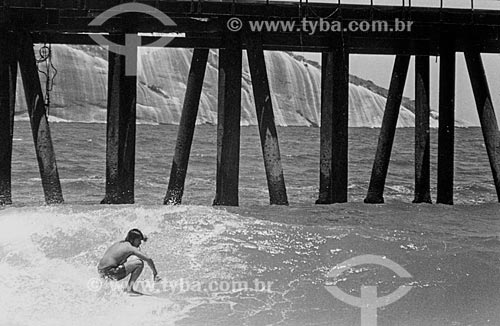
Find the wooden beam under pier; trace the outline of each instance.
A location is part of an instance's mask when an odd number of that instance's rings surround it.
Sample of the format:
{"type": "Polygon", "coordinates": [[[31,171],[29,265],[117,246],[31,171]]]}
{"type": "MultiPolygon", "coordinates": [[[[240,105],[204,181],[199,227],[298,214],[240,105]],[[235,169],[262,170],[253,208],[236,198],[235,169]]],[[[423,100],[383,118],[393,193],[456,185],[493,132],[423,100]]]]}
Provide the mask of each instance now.
{"type": "Polygon", "coordinates": [[[428,56],[416,56],[415,59],[415,191],[413,203],[432,203],[430,192],[430,127],[429,123],[430,113],[429,74],[430,65],[428,56]]]}
{"type": "Polygon", "coordinates": [[[475,48],[471,47],[468,51],[465,52],[465,57],[473,90],[484,139],[489,159],[492,172],[498,200],[500,203],[500,137],[497,120],[495,113],[487,80],[480,52],[478,52],[475,48]]]}
{"type": "Polygon", "coordinates": [[[108,52],[108,93],[107,116],[107,137],[106,160],[106,177],[105,198],[100,202],[103,204],[134,204],[135,149],[136,127],[136,107],[137,75],[126,75],[126,57],[112,52],[108,52]]]}
{"type": "Polygon", "coordinates": [[[18,57],[19,63],[24,89],[35,147],[44,193],[46,203],[49,204],[63,203],[63,198],[53,145],[47,115],[44,99],[33,49],[33,43],[28,32],[19,35],[20,41],[20,53],[18,57]]]}
{"type": "Polygon", "coordinates": [[[248,46],[247,53],[251,76],[259,130],[269,193],[271,205],[288,205],[288,202],[280,154],[279,144],[273,111],[272,100],[269,85],[262,42],[260,35],[251,33],[247,36],[248,46]]]}
{"type": "Polygon", "coordinates": [[[171,171],[167,193],[163,204],[181,204],[183,195],[186,175],[188,167],[190,152],[193,138],[200,99],[206,68],[209,53],[209,49],[194,49],[187,84],[182,113],[179,126],[175,151],[171,171]]]}
{"type": "Polygon", "coordinates": [[[439,119],[438,142],[438,165],[437,188],[437,203],[453,205],[454,164],[454,150],[455,96],[455,66],[456,58],[453,44],[454,36],[446,33],[442,35],[440,62],[439,91],[439,119]]]}
{"type": "MultiPolygon", "coordinates": [[[[435,29],[424,33],[405,33],[404,37],[400,35],[391,35],[351,34],[345,40],[345,46],[350,54],[379,54],[394,55],[398,54],[419,55],[439,55],[439,36],[434,34],[435,29]]],[[[289,51],[326,52],[331,49],[331,36],[319,34],[312,35],[289,33],[285,36],[281,33],[267,33],[261,36],[264,50],[289,51]]],[[[225,30],[221,29],[219,33],[207,32],[186,33],[185,37],[177,37],[170,41],[165,47],[170,48],[222,48],[226,46],[221,35],[225,30]]],[[[34,43],[43,43],[48,40],[53,44],[79,44],[96,45],[95,41],[87,34],[80,34],[73,32],[64,33],[49,31],[39,31],[33,33],[34,43]]],[[[466,34],[477,38],[477,45],[482,53],[500,53],[500,27],[498,32],[492,32],[484,31],[477,26],[466,34]]],[[[458,34],[455,44],[455,50],[458,52],[466,50],[468,39],[458,34]]],[[[141,36],[143,46],[153,43],[159,37],[141,36]]],[[[107,36],[112,41],[117,42],[113,37],[107,36]]],[[[247,46],[244,42],[242,46],[244,50],[247,46]]]]}
{"type": "Polygon", "coordinates": [[[322,53],[321,105],[320,150],[320,186],[319,197],[315,204],[327,204],[347,202],[348,196],[348,116],[349,110],[348,106],[349,102],[349,54],[340,42],[334,49],[329,52],[322,53]]]}
{"type": "MultiPolygon", "coordinates": [[[[263,17],[270,17],[274,19],[300,19],[299,10],[306,7],[315,13],[315,17],[328,17],[332,20],[359,21],[370,19],[393,21],[397,18],[401,21],[407,22],[409,11],[403,10],[402,6],[341,4],[341,11],[336,0],[329,3],[312,3],[272,1],[268,3],[264,1],[258,1],[247,3],[229,1],[217,2],[208,1],[198,2],[198,10],[194,11],[192,1],[172,1],[142,0],[139,2],[151,5],[159,9],[175,21],[180,31],[197,28],[196,22],[184,23],[182,19],[201,18],[205,21],[212,21],[216,18],[225,18],[235,16],[240,18],[257,20],[263,17]]],[[[25,27],[33,30],[40,29],[49,29],[51,25],[55,25],[62,30],[69,31],[75,30],[84,31],[92,30],[92,26],[88,25],[91,20],[104,11],[124,1],[116,0],[112,1],[94,0],[83,9],[79,6],[71,5],[72,1],[57,1],[57,5],[47,6],[41,6],[39,0],[37,5],[28,5],[26,0],[5,0],[9,2],[5,15],[7,20],[17,25],[25,24],[25,27]]],[[[433,25],[443,24],[455,26],[473,22],[479,25],[499,26],[498,12],[494,10],[441,8],[412,7],[411,12],[411,20],[418,25],[433,25]]],[[[141,31],[147,31],[152,28],[165,28],[173,26],[165,26],[154,17],[147,15],[143,15],[137,19],[141,31]]],[[[111,29],[119,27],[120,23],[118,18],[114,17],[105,25],[111,29]]]]}
{"type": "Polygon", "coordinates": [[[3,31],[0,36],[0,205],[5,205],[12,204],[11,187],[12,144],[13,140],[14,117],[15,111],[16,88],[17,76],[17,59],[15,55],[17,51],[18,46],[13,34],[3,31]]]}
{"type": "Polygon", "coordinates": [[[391,81],[378,142],[377,150],[374,162],[367,196],[364,201],[366,203],[384,203],[383,195],[388,168],[398,119],[401,102],[408,70],[410,58],[408,55],[397,55],[395,61],[391,81]]]}
{"type": "Polygon", "coordinates": [[[237,34],[227,34],[227,45],[225,49],[219,50],[218,111],[217,144],[217,164],[216,187],[216,195],[212,205],[238,206],[239,163],[240,143],[241,94],[242,62],[242,52],[240,36],[237,34]]]}

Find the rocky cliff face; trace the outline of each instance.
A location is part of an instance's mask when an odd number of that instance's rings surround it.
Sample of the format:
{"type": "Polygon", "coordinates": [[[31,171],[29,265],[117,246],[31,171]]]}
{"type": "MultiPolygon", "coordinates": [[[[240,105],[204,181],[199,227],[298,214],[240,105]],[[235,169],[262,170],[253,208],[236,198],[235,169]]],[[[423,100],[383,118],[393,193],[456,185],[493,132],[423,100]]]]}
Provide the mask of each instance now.
{"type": "MultiPolygon", "coordinates": [[[[76,46],[59,45],[53,46],[54,64],[58,71],[51,96],[50,121],[106,122],[107,72],[107,54],[104,49],[94,46],[76,46]]],[[[137,118],[139,123],[155,123],[178,124],[180,118],[192,51],[185,49],[171,49],[143,48],[140,55],[139,66],[137,102],[137,118]]],[[[280,126],[318,126],[320,122],[320,69],[287,53],[279,52],[265,52],[276,122],[280,126]]],[[[381,124],[386,98],[360,85],[351,83],[349,89],[349,124],[353,127],[377,127],[381,124]]],[[[202,124],[215,124],[217,120],[217,51],[211,51],[205,77],[197,123],[202,124]]],[[[242,125],[252,125],[257,124],[250,75],[245,52],[243,58],[242,105],[242,125]]],[[[414,114],[402,106],[397,127],[414,127],[414,114]]],[[[27,119],[25,102],[21,91],[23,86],[19,85],[17,99],[19,104],[16,113],[17,119],[27,119]]],[[[431,125],[436,125],[435,119],[431,117],[431,125]]],[[[40,75],[43,84],[45,79],[40,75]]]]}

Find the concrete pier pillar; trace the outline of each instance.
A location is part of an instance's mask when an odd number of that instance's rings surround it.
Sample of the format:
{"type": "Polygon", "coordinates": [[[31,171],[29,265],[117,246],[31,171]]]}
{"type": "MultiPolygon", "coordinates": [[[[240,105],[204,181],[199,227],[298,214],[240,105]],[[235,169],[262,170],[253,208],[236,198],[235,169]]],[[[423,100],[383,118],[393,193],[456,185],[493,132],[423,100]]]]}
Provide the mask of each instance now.
{"type": "Polygon", "coordinates": [[[7,205],[12,204],[11,187],[11,172],[13,135],[16,92],[17,72],[17,59],[15,55],[17,51],[18,46],[13,34],[2,31],[0,38],[0,205],[7,205]]]}
{"type": "Polygon", "coordinates": [[[260,35],[252,34],[247,36],[248,44],[247,54],[250,69],[259,130],[262,149],[271,205],[288,205],[288,202],[280,154],[278,137],[275,122],[265,60],[260,35]]]}
{"type": "Polygon", "coordinates": [[[112,52],[108,52],[108,93],[107,116],[107,137],[106,160],[106,177],[105,198],[100,202],[103,204],[134,204],[135,151],[136,123],[136,106],[137,76],[133,75],[126,76],[126,57],[112,52]]]}
{"type": "Polygon", "coordinates": [[[190,153],[201,94],[206,68],[209,51],[209,49],[194,49],[187,84],[182,113],[179,126],[175,151],[170,175],[168,188],[166,196],[163,203],[176,205],[181,204],[184,188],[190,153]]]}
{"type": "Polygon", "coordinates": [[[413,203],[432,203],[430,192],[430,127],[429,123],[430,113],[429,72],[429,56],[416,56],[415,59],[415,191],[413,203]]]}
{"type": "Polygon", "coordinates": [[[242,54],[241,41],[238,34],[227,34],[226,47],[219,50],[218,111],[217,142],[217,156],[216,195],[212,205],[238,206],[239,163],[240,143],[241,94],[242,62],[242,54]]]}
{"type": "Polygon", "coordinates": [[[332,51],[322,53],[321,106],[320,151],[320,184],[319,197],[315,204],[327,204],[347,202],[348,192],[348,126],[349,110],[348,106],[349,102],[349,53],[339,44],[332,51]]]}
{"type": "Polygon", "coordinates": [[[500,203],[500,135],[497,120],[492,102],[491,96],[480,52],[473,48],[469,48],[465,53],[466,62],[472,86],[483,135],[492,172],[498,200],[500,203]]]}
{"type": "Polygon", "coordinates": [[[366,203],[384,203],[383,195],[385,184],[397,123],[403,93],[409,65],[410,55],[397,55],[395,61],[393,70],[385,109],[374,162],[367,196],[364,201],[366,203]]]}
{"type": "Polygon", "coordinates": [[[440,52],[439,103],[438,157],[437,195],[437,203],[453,205],[454,164],[454,146],[455,98],[455,64],[456,60],[453,40],[453,36],[444,34],[440,43],[440,52]]]}
{"type": "Polygon", "coordinates": [[[24,89],[29,117],[35,146],[35,150],[40,172],[46,204],[55,204],[63,202],[63,198],[53,145],[44,101],[44,97],[41,86],[33,48],[33,43],[31,37],[28,33],[19,34],[20,42],[20,53],[18,57],[19,63],[24,89]]]}

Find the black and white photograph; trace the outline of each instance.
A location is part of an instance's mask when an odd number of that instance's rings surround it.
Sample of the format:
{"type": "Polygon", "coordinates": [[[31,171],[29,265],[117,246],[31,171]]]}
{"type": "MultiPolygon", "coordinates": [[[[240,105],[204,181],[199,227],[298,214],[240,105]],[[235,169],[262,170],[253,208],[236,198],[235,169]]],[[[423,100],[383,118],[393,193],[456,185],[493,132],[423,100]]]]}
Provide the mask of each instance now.
{"type": "Polygon", "coordinates": [[[0,0],[0,326],[109,326],[113,325],[233,326],[500,326],[500,0],[0,0]]]}

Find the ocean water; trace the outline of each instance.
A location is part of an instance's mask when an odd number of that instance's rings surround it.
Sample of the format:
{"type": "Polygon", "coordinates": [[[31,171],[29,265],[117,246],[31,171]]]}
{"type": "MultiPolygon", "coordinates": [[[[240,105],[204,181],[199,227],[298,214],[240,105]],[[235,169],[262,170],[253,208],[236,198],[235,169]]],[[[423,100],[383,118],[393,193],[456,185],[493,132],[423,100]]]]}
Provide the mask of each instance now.
{"type": "MultiPolygon", "coordinates": [[[[360,296],[361,286],[376,286],[379,297],[387,295],[402,285],[413,286],[408,294],[392,304],[378,308],[378,325],[500,325],[500,214],[481,132],[478,128],[456,129],[455,206],[413,204],[413,129],[398,129],[385,192],[386,205],[369,205],[361,203],[367,191],[379,129],[350,128],[349,204],[314,205],[318,189],[319,128],[279,128],[280,146],[290,207],[269,206],[263,162],[256,127],[242,127],[239,207],[211,207],[215,189],[216,126],[197,126],[182,206],[161,206],[166,190],[177,130],[176,126],[138,125],[136,168],[136,205],[98,205],[104,194],[105,156],[105,124],[51,123],[52,133],[65,200],[65,205],[45,206],[28,122],[17,122],[14,136],[13,171],[13,206],[0,208],[0,325],[108,325],[144,323],[160,325],[361,325],[361,310],[332,296],[324,285],[336,285],[350,295],[360,296]],[[97,279],[96,264],[108,245],[120,239],[134,226],[142,230],[151,238],[141,249],[153,257],[164,282],[151,284],[152,273],[147,266],[138,285],[145,296],[131,296],[121,292],[124,282],[104,283],[97,279]],[[335,280],[327,276],[333,268],[348,259],[369,254],[385,257],[397,263],[412,276],[403,279],[390,269],[372,264],[352,267],[335,280]]],[[[435,200],[436,150],[437,133],[433,129],[431,150],[432,190],[435,200]]]]}

